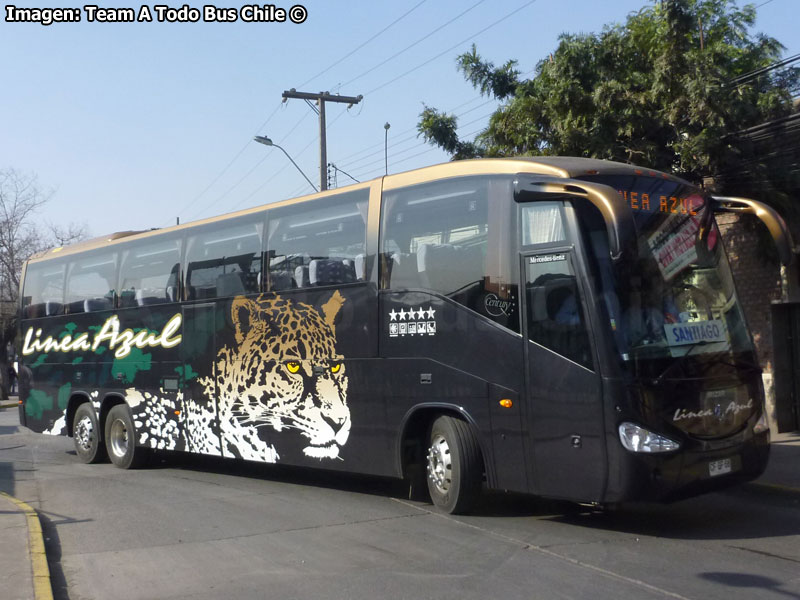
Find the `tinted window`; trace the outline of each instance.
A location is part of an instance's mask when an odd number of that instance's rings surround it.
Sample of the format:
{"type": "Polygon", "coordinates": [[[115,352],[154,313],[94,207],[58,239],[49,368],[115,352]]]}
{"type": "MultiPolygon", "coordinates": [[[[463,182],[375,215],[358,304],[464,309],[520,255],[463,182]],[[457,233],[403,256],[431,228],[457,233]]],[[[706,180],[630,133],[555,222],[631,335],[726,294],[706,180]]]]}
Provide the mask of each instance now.
{"type": "Polygon", "coordinates": [[[269,289],[276,291],[291,289],[353,283],[365,279],[365,251],[366,229],[369,190],[365,189],[295,205],[270,212],[268,249],[269,265],[269,289]]]}
{"type": "Polygon", "coordinates": [[[180,240],[157,238],[147,242],[128,247],[123,251],[120,272],[119,305],[121,308],[179,301],[180,267],[180,240]]]}
{"type": "Polygon", "coordinates": [[[59,314],[63,311],[64,293],[64,285],[66,269],[66,263],[62,261],[50,261],[42,263],[28,264],[24,283],[23,302],[23,316],[27,318],[47,316],[59,314]]]}
{"type": "Polygon", "coordinates": [[[245,222],[216,224],[190,236],[187,243],[187,268],[186,282],[189,300],[232,296],[258,292],[260,287],[261,259],[263,225],[259,217],[252,217],[245,222]]]}
{"type": "Polygon", "coordinates": [[[528,336],[530,340],[550,349],[584,366],[591,368],[592,362],[589,340],[576,278],[571,263],[569,252],[564,251],[533,255],[526,258],[527,281],[526,286],[528,322],[528,336]]]}
{"type": "Polygon", "coordinates": [[[513,206],[509,179],[470,177],[416,186],[388,192],[383,196],[382,255],[382,287],[396,290],[423,288],[444,295],[514,330],[518,330],[517,294],[511,273],[515,269],[514,232],[511,225],[513,206]]]}
{"type": "Polygon", "coordinates": [[[65,300],[67,312],[72,313],[90,312],[114,308],[117,268],[117,253],[103,252],[70,262],[68,269],[65,300]]]}

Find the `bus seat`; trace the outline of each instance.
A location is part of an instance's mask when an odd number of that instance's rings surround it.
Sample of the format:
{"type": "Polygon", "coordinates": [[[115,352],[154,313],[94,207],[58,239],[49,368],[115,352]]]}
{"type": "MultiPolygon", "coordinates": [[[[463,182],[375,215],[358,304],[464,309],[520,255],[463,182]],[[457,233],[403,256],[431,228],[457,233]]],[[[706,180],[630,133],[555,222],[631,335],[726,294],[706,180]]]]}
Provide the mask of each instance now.
{"type": "Polygon", "coordinates": [[[120,308],[125,308],[132,307],[137,305],[136,298],[136,290],[132,288],[130,289],[126,289],[121,291],[119,297],[119,304],[120,308]]]}
{"type": "Polygon", "coordinates": [[[113,307],[112,301],[108,298],[103,297],[101,298],[92,298],[84,300],[84,312],[95,312],[109,309],[113,307]]]}
{"type": "Polygon", "coordinates": [[[25,306],[23,310],[23,314],[24,318],[37,318],[45,315],[46,307],[46,303],[36,303],[25,306]]]}
{"type": "Polygon", "coordinates": [[[577,289],[573,278],[569,277],[546,280],[540,285],[530,288],[529,293],[532,309],[532,316],[534,321],[549,321],[555,323],[559,321],[559,312],[570,297],[574,300],[577,294],[577,289]]]}
{"type": "Polygon", "coordinates": [[[311,285],[319,286],[351,283],[355,281],[355,274],[352,265],[346,265],[343,260],[331,259],[313,259],[309,265],[309,280],[311,285]]]}
{"type": "Polygon", "coordinates": [[[365,271],[366,265],[366,256],[363,254],[359,254],[354,257],[353,263],[356,279],[358,281],[363,281],[366,279],[367,275],[365,271]]]}
{"type": "Polygon", "coordinates": [[[45,301],[45,315],[50,316],[57,315],[62,313],[63,305],[62,303],[53,301],[45,301]]]}
{"type": "Polygon", "coordinates": [[[300,265],[295,268],[294,275],[295,283],[298,288],[309,287],[309,267],[306,265],[300,265]]]}
{"type": "Polygon", "coordinates": [[[241,272],[232,272],[219,275],[216,281],[217,297],[224,297],[240,295],[245,293],[245,287],[241,277],[241,272]]]}
{"type": "Polygon", "coordinates": [[[67,304],[67,310],[68,314],[81,313],[85,312],[85,300],[77,300],[67,304]]]}
{"type": "Polygon", "coordinates": [[[279,291],[288,290],[296,287],[291,272],[284,270],[279,270],[269,272],[270,291],[279,291]]]}
{"type": "Polygon", "coordinates": [[[418,269],[418,262],[416,254],[399,253],[395,253],[391,255],[390,289],[398,289],[417,288],[422,287],[420,276],[418,269]]]}
{"type": "Polygon", "coordinates": [[[164,299],[159,296],[157,290],[147,289],[140,289],[135,291],[136,304],[139,306],[143,306],[163,303],[164,299]]]}

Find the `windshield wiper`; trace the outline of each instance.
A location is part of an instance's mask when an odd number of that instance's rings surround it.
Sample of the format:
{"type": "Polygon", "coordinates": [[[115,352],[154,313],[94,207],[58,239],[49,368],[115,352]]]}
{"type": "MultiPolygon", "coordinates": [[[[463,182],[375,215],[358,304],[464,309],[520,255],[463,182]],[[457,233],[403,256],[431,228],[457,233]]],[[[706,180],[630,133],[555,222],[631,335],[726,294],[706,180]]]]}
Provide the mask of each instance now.
{"type": "Polygon", "coordinates": [[[652,385],[659,385],[666,375],[675,367],[684,364],[687,358],[694,350],[696,348],[700,346],[716,343],[706,340],[701,340],[694,343],[688,348],[687,352],[675,361],[670,363],[656,378],[652,380],[652,385]]]}
{"type": "Polygon", "coordinates": [[[715,362],[736,368],[737,369],[742,369],[746,370],[750,372],[756,372],[763,373],[763,368],[756,364],[749,361],[743,360],[734,360],[730,361],[724,360],[720,358],[715,362]]]}

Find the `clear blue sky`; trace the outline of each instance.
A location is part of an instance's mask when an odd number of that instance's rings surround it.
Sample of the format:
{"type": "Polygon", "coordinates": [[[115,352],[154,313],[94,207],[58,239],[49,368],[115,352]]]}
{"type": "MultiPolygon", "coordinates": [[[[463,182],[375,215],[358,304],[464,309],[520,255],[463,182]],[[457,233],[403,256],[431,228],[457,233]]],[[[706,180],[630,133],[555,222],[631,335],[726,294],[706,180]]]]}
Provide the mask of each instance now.
{"type": "MultiPolygon", "coordinates": [[[[304,0],[308,15],[305,23],[87,23],[64,23],[47,26],[0,22],[0,166],[38,175],[40,186],[56,191],[40,216],[44,222],[86,222],[92,235],[175,224],[176,215],[184,222],[310,192],[310,188],[281,152],[250,141],[255,134],[267,135],[286,149],[315,184],[318,180],[318,128],[316,116],[303,100],[280,101],[285,89],[365,96],[361,104],[347,111],[342,104],[328,104],[328,160],[361,181],[383,174],[384,123],[389,121],[389,171],[396,172],[445,161],[449,157],[417,139],[415,128],[423,103],[459,114],[460,135],[469,137],[484,127],[496,103],[480,97],[455,69],[455,57],[475,42],[482,56],[499,64],[514,57],[525,74],[555,48],[560,32],[595,32],[650,3],[646,0],[422,0],[376,1],[304,0]]],[[[759,5],[757,30],[777,38],[786,46],[785,56],[800,53],[800,32],[797,28],[797,0],[755,0],[759,5]]],[[[142,4],[105,2],[101,5],[139,9],[142,4]]],[[[83,7],[83,3],[47,2],[48,6],[83,7]]],[[[245,3],[216,4],[240,9],[245,3]]],[[[16,7],[42,6],[20,1],[16,7]]],[[[340,172],[339,185],[351,181],[340,172]]],[[[288,10],[293,3],[275,3],[288,10]]],[[[188,3],[202,10],[203,3],[188,3]]]]}

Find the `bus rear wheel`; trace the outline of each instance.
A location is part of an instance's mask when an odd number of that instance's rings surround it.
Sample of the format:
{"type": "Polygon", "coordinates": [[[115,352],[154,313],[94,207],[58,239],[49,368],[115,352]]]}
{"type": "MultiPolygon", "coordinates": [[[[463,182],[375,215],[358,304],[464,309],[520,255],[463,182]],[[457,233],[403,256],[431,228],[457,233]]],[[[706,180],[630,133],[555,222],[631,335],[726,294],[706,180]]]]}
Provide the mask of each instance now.
{"type": "Polygon", "coordinates": [[[447,416],[440,416],[433,423],[430,430],[426,469],[428,488],[432,502],[439,510],[451,514],[462,514],[470,511],[480,495],[482,480],[482,463],[479,445],[475,435],[467,423],[463,420],[447,416]]]}
{"type": "Polygon", "coordinates": [[[74,444],[78,457],[87,465],[104,461],[107,457],[103,436],[98,424],[97,417],[93,408],[89,402],[84,402],[77,409],[74,416],[72,432],[74,444]]]}
{"type": "Polygon", "coordinates": [[[105,444],[112,463],[119,468],[128,469],[138,468],[145,465],[147,449],[136,446],[136,429],[128,406],[124,404],[119,404],[111,408],[106,419],[105,434],[105,444]]]}

